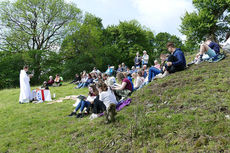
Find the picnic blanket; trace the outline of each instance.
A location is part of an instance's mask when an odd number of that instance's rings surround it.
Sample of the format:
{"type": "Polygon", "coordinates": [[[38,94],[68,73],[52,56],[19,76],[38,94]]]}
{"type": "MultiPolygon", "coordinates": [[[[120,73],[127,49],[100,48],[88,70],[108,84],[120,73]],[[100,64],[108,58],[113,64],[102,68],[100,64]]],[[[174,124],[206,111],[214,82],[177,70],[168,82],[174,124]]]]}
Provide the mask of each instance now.
{"type": "Polygon", "coordinates": [[[225,58],[225,55],[223,54],[218,54],[218,55],[212,58],[208,59],[208,61],[209,63],[218,62],[225,58]]]}

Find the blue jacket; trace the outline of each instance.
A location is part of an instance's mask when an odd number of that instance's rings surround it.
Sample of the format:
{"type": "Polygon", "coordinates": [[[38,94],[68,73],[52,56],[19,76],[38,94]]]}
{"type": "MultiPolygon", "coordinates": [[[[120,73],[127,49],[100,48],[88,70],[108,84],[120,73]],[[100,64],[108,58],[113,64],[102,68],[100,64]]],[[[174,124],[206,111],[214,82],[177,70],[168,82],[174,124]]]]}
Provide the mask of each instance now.
{"type": "Polygon", "coordinates": [[[173,54],[177,59],[177,61],[176,62],[172,62],[172,65],[175,66],[182,66],[186,67],[186,60],[184,54],[181,50],[182,49],[177,48],[176,49],[173,53],[173,54]]]}

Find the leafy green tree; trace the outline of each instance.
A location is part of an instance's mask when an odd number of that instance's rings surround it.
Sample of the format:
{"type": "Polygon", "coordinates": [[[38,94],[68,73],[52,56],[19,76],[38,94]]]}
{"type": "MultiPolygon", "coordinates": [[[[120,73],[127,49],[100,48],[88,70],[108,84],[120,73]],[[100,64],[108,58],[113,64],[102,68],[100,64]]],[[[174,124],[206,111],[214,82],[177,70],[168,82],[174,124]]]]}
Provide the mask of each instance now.
{"type": "Polygon", "coordinates": [[[72,4],[68,4],[63,1],[65,0],[18,0],[15,2],[5,1],[0,3],[0,16],[2,31],[0,36],[3,41],[4,45],[2,48],[7,47],[7,49],[11,49],[12,51],[33,50],[41,50],[52,49],[53,47],[58,45],[65,35],[70,26],[77,22],[81,19],[81,11],[77,7],[72,4]]]}
{"type": "Polygon", "coordinates": [[[101,69],[101,67],[103,64],[102,56],[100,56],[100,51],[101,49],[102,51],[104,38],[103,37],[104,28],[102,24],[102,20],[100,18],[96,17],[92,14],[86,13],[82,23],[76,31],[72,34],[67,36],[63,42],[62,44],[60,53],[63,57],[63,61],[65,62],[64,66],[66,71],[65,70],[65,75],[68,79],[68,77],[72,77],[75,73],[80,72],[84,70],[90,71],[95,66],[101,69]]]}
{"type": "Polygon", "coordinates": [[[186,51],[185,47],[182,42],[181,39],[174,35],[172,35],[166,32],[160,32],[162,33],[158,33],[155,37],[154,42],[154,57],[159,58],[160,54],[163,53],[169,53],[167,49],[166,44],[169,42],[174,42],[176,47],[179,48],[180,48],[184,51],[186,51]]]}
{"type": "Polygon", "coordinates": [[[195,45],[206,37],[210,37],[215,41],[220,41],[224,38],[226,31],[229,31],[229,22],[230,24],[229,15],[230,1],[228,0],[193,0],[193,4],[196,9],[197,10],[191,13],[186,12],[184,16],[180,19],[182,19],[182,23],[180,27],[180,29],[181,33],[187,36],[187,44],[190,44],[190,46],[195,45]]]}
{"type": "Polygon", "coordinates": [[[112,48],[116,48],[116,52],[117,52],[119,56],[117,59],[117,64],[124,62],[129,66],[130,66],[134,65],[133,60],[136,54],[137,51],[142,52],[143,50],[147,50],[149,55],[150,54],[151,54],[153,49],[153,45],[152,42],[154,38],[154,36],[151,30],[142,27],[140,23],[135,20],[130,20],[132,21],[119,22],[121,23],[117,26],[111,25],[113,26],[108,26],[106,29],[105,35],[106,39],[106,45],[110,45],[112,48]]]}

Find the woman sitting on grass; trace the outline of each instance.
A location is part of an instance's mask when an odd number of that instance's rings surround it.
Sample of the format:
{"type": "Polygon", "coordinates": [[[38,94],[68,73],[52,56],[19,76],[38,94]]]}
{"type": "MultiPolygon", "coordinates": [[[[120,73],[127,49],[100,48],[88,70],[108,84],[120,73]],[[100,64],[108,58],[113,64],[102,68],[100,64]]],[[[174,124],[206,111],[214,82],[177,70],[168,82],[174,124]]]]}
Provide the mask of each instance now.
{"type": "Polygon", "coordinates": [[[101,82],[97,84],[97,88],[99,92],[99,100],[103,102],[106,107],[106,111],[103,112],[106,114],[104,114],[106,118],[106,123],[113,122],[115,121],[116,109],[116,104],[118,103],[114,94],[110,89],[104,82],[101,82]]]}
{"type": "Polygon", "coordinates": [[[133,73],[133,75],[132,75],[134,79],[134,91],[138,89],[139,89],[139,88],[144,82],[144,78],[142,76],[142,72],[140,71],[137,72],[139,73],[133,73]]]}
{"type": "Polygon", "coordinates": [[[89,114],[89,110],[92,103],[93,105],[93,103],[95,99],[97,95],[98,97],[98,91],[95,85],[90,85],[89,88],[89,93],[87,98],[82,98],[80,102],[76,107],[73,112],[69,115],[67,116],[71,116],[76,115],[77,118],[82,118],[84,115],[84,111],[83,113],[84,108],[87,108],[87,110],[86,114],[89,114]],[[80,109],[79,113],[77,115],[76,112],[80,109]]]}
{"type": "Polygon", "coordinates": [[[57,87],[62,85],[63,80],[62,76],[61,78],[59,74],[57,74],[55,79],[54,82],[53,86],[57,87]]]}
{"type": "Polygon", "coordinates": [[[119,73],[118,72],[117,77],[118,82],[121,82],[122,84],[112,88],[115,92],[116,97],[119,101],[122,98],[127,98],[132,92],[132,85],[130,81],[128,80],[130,79],[125,78],[124,74],[123,73],[119,73]]]}

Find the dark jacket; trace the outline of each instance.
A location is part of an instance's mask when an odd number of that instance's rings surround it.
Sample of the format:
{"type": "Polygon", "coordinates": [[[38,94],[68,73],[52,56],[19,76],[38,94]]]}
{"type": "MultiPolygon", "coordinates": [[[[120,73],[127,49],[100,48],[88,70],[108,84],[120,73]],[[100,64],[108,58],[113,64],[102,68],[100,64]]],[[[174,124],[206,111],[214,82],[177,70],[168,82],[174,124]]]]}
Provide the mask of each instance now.
{"type": "Polygon", "coordinates": [[[177,61],[173,62],[172,61],[172,65],[176,67],[181,66],[183,66],[185,69],[186,65],[186,60],[184,54],[181,50],[182,49],[177,48],[176,49],[173,53],[173,54],[177,59],[177,61]]]}

